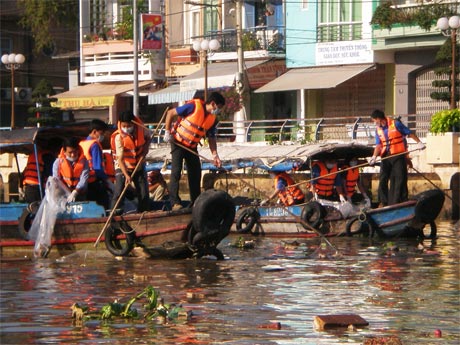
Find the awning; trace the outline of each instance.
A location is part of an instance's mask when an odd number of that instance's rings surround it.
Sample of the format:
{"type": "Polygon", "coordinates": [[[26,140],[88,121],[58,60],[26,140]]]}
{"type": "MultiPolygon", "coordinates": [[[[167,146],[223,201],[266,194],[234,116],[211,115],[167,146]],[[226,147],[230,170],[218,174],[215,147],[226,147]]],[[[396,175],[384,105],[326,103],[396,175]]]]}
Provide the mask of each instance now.
{"type": "Polygon", "coordinates": [[[186,101],[191,99],[195,96],[196,90],[192,90],[181,92],[179,83],[175,85],[172,85],[168,87],[155,92],[148,93],[148,104],[166,104],[186,101]]]}
{"type": "MultiPolygon", "coordinates": [[[[133,82],[128,83],[93,83],[77,87],[73,89],[53,96],[53,98],[57,98],[59,100],[51,105],[64,109],[88,109],[106,107],[112,106],[114,104],[115,96],[129,91],[133,90],[133,82]]],[[[152,81],[139,82],[139,89],[153,83],[152,81]]]]}
{"type": "MultiPolygon", "coordinates": [[[[208,64],[208,89],[224,87],[233,85],[238,69],[238,65],[236,61],[234,62],[229,62],[221,63],[217,62],[208,64]]],[[[184,78],[180,81],[180,91],[190,91],[203,90],[205,82],[204,79],[204,68],[191,74],[184,78]]],[[[250,68],[265,62],[267,60],[259,60],[255,61],[245,61],[245,67],[248,71],[250,68]]]]}
{"type": "Polygon", "coordinates": [[[362,64],[358,65],[325,66],[317,67],[292,69],[255,91],[255,93],[270,92],[295,90],[306,89],[321,89],[332,88],[373,67],[374,67],[374,64],[362,64]]]}

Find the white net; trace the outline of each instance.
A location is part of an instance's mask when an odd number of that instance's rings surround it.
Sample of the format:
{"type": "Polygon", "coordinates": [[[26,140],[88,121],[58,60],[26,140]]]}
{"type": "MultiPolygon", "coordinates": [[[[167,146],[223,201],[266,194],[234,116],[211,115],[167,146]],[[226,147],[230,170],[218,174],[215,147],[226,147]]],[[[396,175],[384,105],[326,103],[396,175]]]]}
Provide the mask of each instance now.
{"type": "Polygon", "coordinates": [[[35,216],[29,232],[29,239],[35,241],[34,254],[37,257],[46,257],[51,247],[51,239],[54,229],[54,227],[58,213],[64,212],[66,209],[67,198],[69,194],[68,190],[59,179],[51,177],[46,182],[45,196],[35,216]]]}

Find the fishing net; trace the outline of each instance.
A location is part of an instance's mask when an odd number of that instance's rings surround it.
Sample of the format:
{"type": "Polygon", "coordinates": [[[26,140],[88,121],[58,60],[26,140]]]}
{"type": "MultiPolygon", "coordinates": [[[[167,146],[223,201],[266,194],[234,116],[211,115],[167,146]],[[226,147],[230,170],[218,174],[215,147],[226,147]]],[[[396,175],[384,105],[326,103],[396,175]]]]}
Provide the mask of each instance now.
{"type": "Polygon", "coordinates": [[[66,208],[67,199],[69,192],[58,178],[49,177],[46,184],[45,195],[35,216],[29,232],[29,239],[35,241],[34,254],[37,257],[46,257],[51,247],[51,238],[53,233],[54,227],[58,213],[64,212],[66,208]]]}

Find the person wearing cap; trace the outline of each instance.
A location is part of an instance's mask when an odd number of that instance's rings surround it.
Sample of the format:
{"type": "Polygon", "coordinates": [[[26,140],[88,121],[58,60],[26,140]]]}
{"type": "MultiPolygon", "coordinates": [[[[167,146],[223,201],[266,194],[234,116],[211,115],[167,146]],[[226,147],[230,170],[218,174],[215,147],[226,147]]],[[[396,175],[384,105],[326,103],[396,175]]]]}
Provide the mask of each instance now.
{"type": "Polygon", "coordinates": [[[417,150],[422,150],[426,147],[417,136],[413,133],[400,121],[386,117],[382,110],[376,110],[370,115],[376,127],[376,145],[372,156],[369,161],[369,166],[374,166],[378,155],[382,158],[380,165],[380,171],[378,192],[378,196],[381,206],[391,205],[406,201],[408,197],[407,188],[408,177],[407,158],[405,152],[407,152],[407,143],[406,138],[410,138],[417,142],[417,150]]]}
{"type": "Polygon", "coordinates": [[[277,197],[283,205],[288,206],[302,204],[305,200],[305,196],[301,189],[297,186],[294,180],[288,173],[284,171],[280,172],[270,171],[270,177],[274,179],[274,192],[270,195],[268,199],[262,201],[260,205],[264,205],[268,203],[276,197],[277,197]]]}
{"type": "Polygon", "coordinates": [[[104,140],[104,133],[108,130],[108,125],[103,121],[95,118],[91,123],[90,133],[86,139],[81,141],[80,145],[86,158],[88,161],[90,170],[88,182],[88,187],[87,200],[95,201],[107,209],[110,207],[110,195],[113,193],[114,187],[113,183],[109,180],[104,168],[104,160],[102,147],[102,143],[104,140]]]}
{"type": "Polygon", "coordinates": [[[349,202],[351,202],[354,200],[359,200],[358,203],[364,198],[367,207],[371,207],[371,202],[369,197],[362,183],[359,168],[357,167],[358,163],[358,159],[356,157],[352,157],[348,162],[348,163],[343,166],[341,170],[345,170],[342,174],[342,179],[344,184],[343,189],[346,197],[349,202]],[[356,187],[361,194],[356,193],[356,187]]]}
{"type": "Polygon", "coordinates": [[[121,112],[117,125],[117,130],[111,135],[111,149],[114,156],[116,182],[110,208],[113,209],[118,201],[118,207],[123,208],[124,198],[119,201],[121,195],[126,184],[134,183],[138,200],[137,212],[149,211],[150,207],[147,178],[145,167],[144,159],[149,150],[150,140],[150,135],[143,125],[142,120],[130,111],[121,112]],[[134,170],[139,163],[140,165],[134,174],[134,170]]]}
{"type": "Polygon", "coordinates": [[[179,107],[169,110],[166,115],[164,141],[170,142],[172,159],[171,164],[171,171],[169,189],[169,194],[173,211],[182,208],[181,201],[179,194],[179,182],[181,177],[183,161],[186,165],[191,205],[201,193],[201,164],[197,149],[198,144],[203,137],[207,136],[214,165],[220,168],[221,162],[217,152],[216,135],[217,131],[216,126],[218,121],[216,117],[225,105],[225,99],[219,92],[212,92],[205,103],[200,99],[194,99],[179,107]]]}

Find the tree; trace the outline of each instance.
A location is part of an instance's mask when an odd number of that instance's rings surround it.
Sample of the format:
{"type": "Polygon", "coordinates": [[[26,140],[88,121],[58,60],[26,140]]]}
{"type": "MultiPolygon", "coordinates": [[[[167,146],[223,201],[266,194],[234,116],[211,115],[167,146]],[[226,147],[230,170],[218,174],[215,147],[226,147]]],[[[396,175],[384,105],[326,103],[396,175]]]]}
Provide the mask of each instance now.
{"type": "Polygon", "coordinates": [[[55,125],[61,122],[57,119],[61,117],[62,111],[58,108],[51,106],[51,102],[57,101],[55,98],[49,98],[56,93],[55,92],[51,83],[46,79],[42,79],[37,85],[32,92],[32,100],[37,105],[28,109],[28,112],[35,115],[32,117],[28,118],[27,122],[31,125],[39,123],[43,125],[55,125]]]}
{"type": "Polygon", "coordinates": [[[18,0],[18,6],[23,12],[20,24],[25,27],[30,29],[35,42],[34,51],[36,54],[46,48],[54,47],[54,37],[60,34],[59,28],[66,27],[77,27],[79,18],[79,7],[78,0],[18,0]]]}
{"type": "MultiPolygon", "coordinates": [[[[444,101],[450,103],[451,97],[451,93],[452,83],[451,79],[452,71],[452,41],[450,36],[446,41],[440,48],[436,56],[435,60],[438,65],[439,66],[433,69],[435,74],[438,78],[445,77],[442,79],[433,80],[432,86],[441,90],[435,91],[430,94],[430,97],[435,100],[439,100],[444,101]]],[[[456,80],[455,84],[458,89],[459,82],[458,80],[459,72],[458,68],[456,68],[456,80]]],[[[460,54],[456,54],[456,60],[455,62],[456,66],[459,66],[460,58],[460,54]]],[[[458,92],[455,94],[456,102],[458,102],[460,98],[458,92]]],[[[458,52],[458,46],[457,49],[458,52]]]]}

